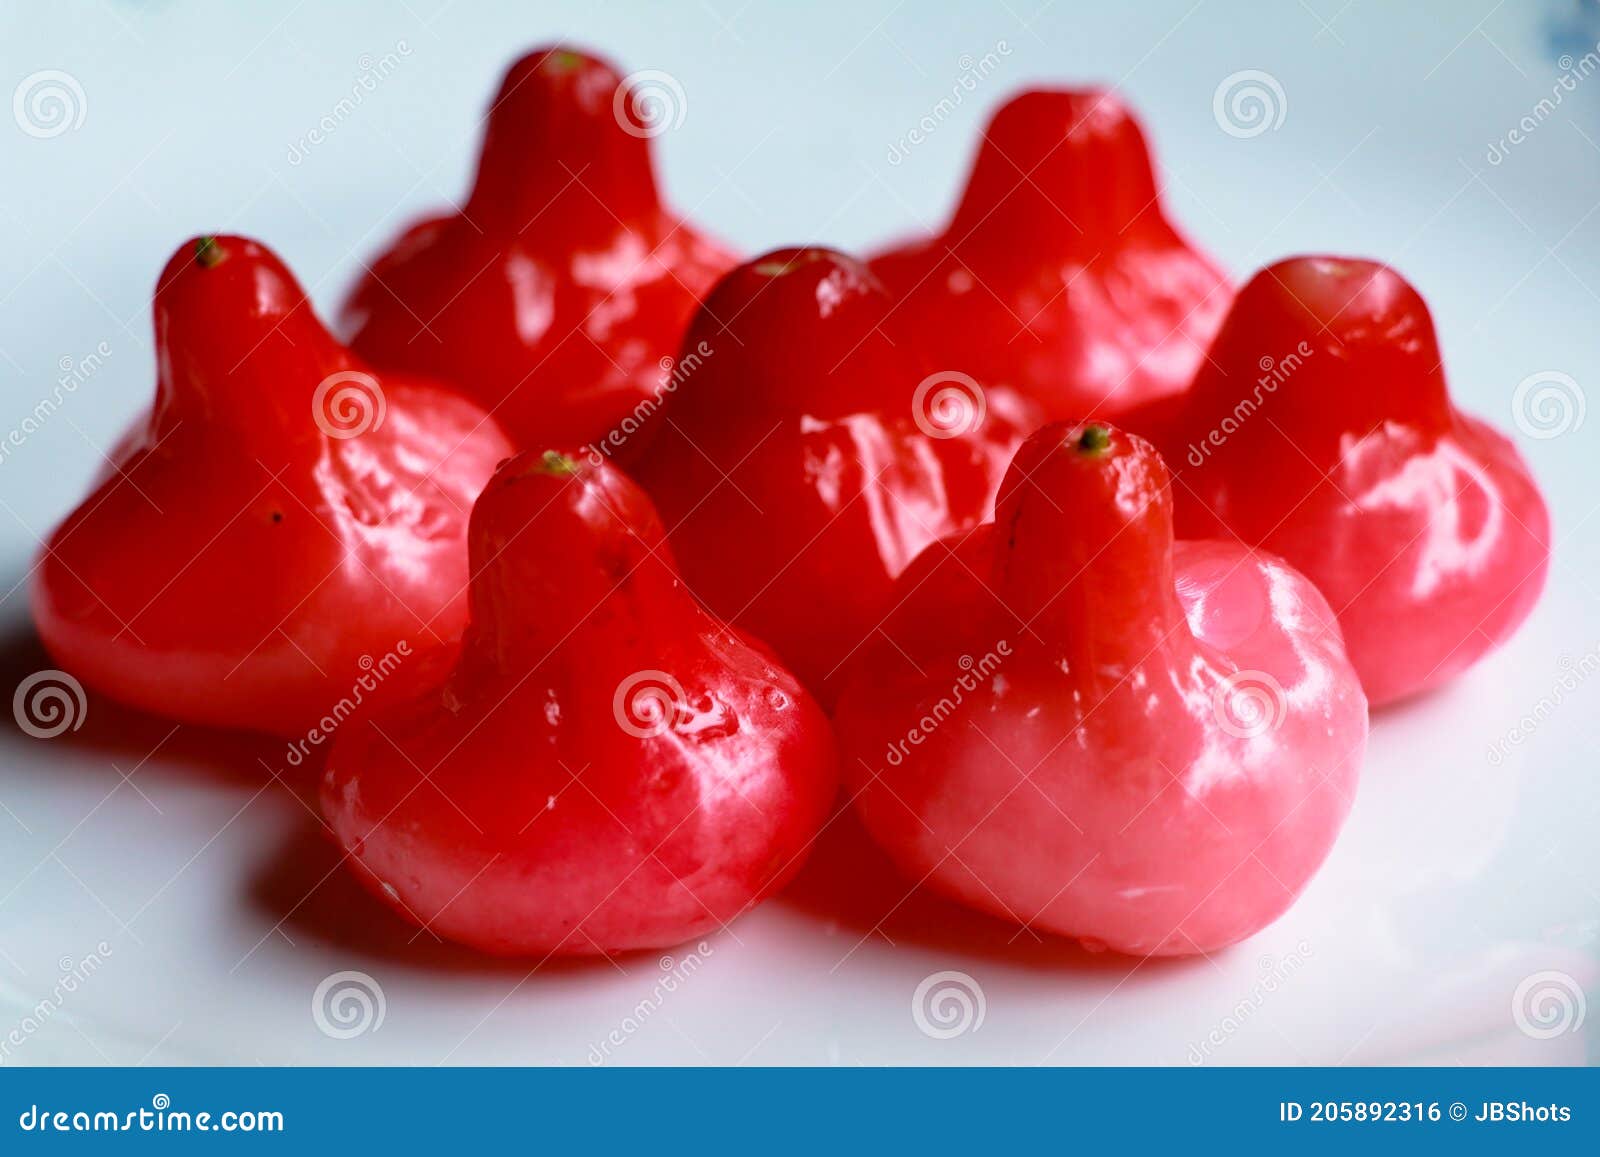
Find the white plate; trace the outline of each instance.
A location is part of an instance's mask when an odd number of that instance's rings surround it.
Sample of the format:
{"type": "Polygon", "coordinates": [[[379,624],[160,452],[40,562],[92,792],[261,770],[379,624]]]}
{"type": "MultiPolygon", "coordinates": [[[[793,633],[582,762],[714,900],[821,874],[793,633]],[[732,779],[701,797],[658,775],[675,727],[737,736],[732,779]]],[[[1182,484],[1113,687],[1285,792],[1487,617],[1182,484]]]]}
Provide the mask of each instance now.
{"type": "MultiPolygon", "coordinates": [[[[419,1063],[741,1063],[1091,1063],[1584,1062],[1592,1024],[1574,1025],[1577,1002],[1594,983],[1595,784],[1539,769],[1538,750],[1559,744],[1560,715],[1507,765],[1490,767],[1483,753],[1511,686],[1534,693],[1535,670],[1518,680],[1515,652],[1446,694],[1379,720],[1355,815],[1327,867],[1287,917],[1249,942],[1208,960],[1135,962],[1035,937],[911,891],[843,819],[796,886],[725,933],[667,955],[541,966],[484,960],[413,931],[373,903],[344,873],[297,794],[256,761],[282,767],[281,745],[179,729],[92,698],[83,730],[49,741],[8,737],[4,799],[14,829],[3,844],[5,951],[0,1028],[19,1023],[42,998],[53,1004],[40,1029],[10,1051],[13,1062],[419,1063]],[[353,1037],[327,1036],[346,1027],[335,998],[313,1013],[317,986],[340,971],[366,974],[346,986],[382,994],[382,1021],[353,1037]],[[951,1026],[973,1022],[956,1037],[931,1036],[947,1026],[931,992],[919,1022],[912,1003],[919,984],[940,971],[966,974],[934,985],[982,1001],[982,1021],[955,1000],[942,1006],[951,1026]],[[64,976],[88,973],[72,992],[52,992],[64,976]]],[[[6,652],[9,682],[48,664],[16,631],[6,652]]],[[[350,1029],[377,1017],[347,1003],[350,1029]]]]}

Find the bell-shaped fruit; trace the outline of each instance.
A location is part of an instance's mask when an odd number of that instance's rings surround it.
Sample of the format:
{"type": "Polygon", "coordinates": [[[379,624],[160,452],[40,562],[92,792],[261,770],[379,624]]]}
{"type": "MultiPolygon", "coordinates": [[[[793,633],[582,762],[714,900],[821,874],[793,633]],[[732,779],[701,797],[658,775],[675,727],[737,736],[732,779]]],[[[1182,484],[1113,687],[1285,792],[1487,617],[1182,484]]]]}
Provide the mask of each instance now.
{"type": "Polygon", "coordinates": [[[808,248],[777,251],[734,270],[720,282],[691,323],[666,404],[657,416],[638,476],[659,507],[689,585],[711,609],[768,642],[826,706],[832,702],[841,665],[878,625],[894,578],[927,544],[975,525],[991,512],[993,494],[1020,434],[1004,413],[1012,400],[960,373],[928,373],[914,346],[895,346],[883,331],[891,302],[864,264],[831,250],[808,248]]]}
{"type": "Polygon", "coordinates": [[[1109,93],[1098,90],[1029,90],[1003,106],[988,125],[962,200],[942,234],[896,247],[872,259],[872,269],[899,300],[893,319],[896,334],[924,345],[936,362],[959,367],[989,386],[1013,386],[1055,419],[1114,418],[1132,405],[1179,391],[1188,384],[1229,303],[1230,289],[1220,270],[1182,236],[1166,217],[1144,135],[1130,111],[1109,93]]]}
{"type": "Polygon", "coordinates": [[[1189,393],[1126,419],[1130,427],[1148,432],[1177,471],[1177,526],[1183,537],[1231,535],[1282,556],[1316,583],[1338,616],[1350,655],[1374,706],[1434,688],[1466,669],[1513,632],[1539,599],[1548,564],[1551,525],[1542,495],[1509,439],[1451,405],[1431,316],[1419,293],[1391,268],[1369,261],[1302,256],[1267,267],[1245,286],[1189,393]]]}
{"type": "Polygon", "coordinates": [[[298,736],[383,701],[400,699],[437,683],[448,671],[466,622],[467,511],[510,444],[483,410],[440,385],[399,375],[377,376],[326,333],[289,270],[264,246],[242,237],[203,237],[182,246],[159,278],[154,300],[158,379],[153,407],[123,436],[91,494],[48,538],[34,576],[33,613],[44,644],[62,666],[113,699],[185,721],[298,736]]]}
{"type": "Polygon", "coordinates": [[[365,883],[402,914],[444,937],[497,954],[584,954],[666,947],[716,929],[777,889],[794,873],[830,811],[836,788],[836,758],[826,717],[791,675],[697,604],[680,583],[656,513],[643,493],[611,465],[551,451],[520,456],[502,465],[473,510],[471,526],[471,621],[459,667],[435,700],[339,732],[324,781],[323,811],[365,883]]]}
{"type": "Polygon", "coordinates": [[[999,918],[1141,956],[1211,952],[1265,927],[1289,906],[1328,854],[1351,805],[1367,735],[1366,703],[1326,603],[1310,582],[1277,559],[1225,541],[1174,542],[1168,472],[1152,445],[1108,426],[1055,424],[1034,433],[1019,450],[1000,492],[995,519],[948,550],[928,550],[902,575],[882,634],[854,662],[836,714],[847,784],[866,827],[909,876],[999,918]]]}
{"type": "Polygon", "coordinates": [[[344,309],[352,347],[376,365],[423,372],[445,379],[493,413],[523,446],[597,441],[658,395],[696,300],[735,259],[661,205],[649,140],[681,110],[681,92],[653,87],[648,77],[631,85],[600,59],[560,47],[534,51],[511,66],[490,109],[475,185],[460,212],[427,219],[411,227],[373,264],[344,309]]]}

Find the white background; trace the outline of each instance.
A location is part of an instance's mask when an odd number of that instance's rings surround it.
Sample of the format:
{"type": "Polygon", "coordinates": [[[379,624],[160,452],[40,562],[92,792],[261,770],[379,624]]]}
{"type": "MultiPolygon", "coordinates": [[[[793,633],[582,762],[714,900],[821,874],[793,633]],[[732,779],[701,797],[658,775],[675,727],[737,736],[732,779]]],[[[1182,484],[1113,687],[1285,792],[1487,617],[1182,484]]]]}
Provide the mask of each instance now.
{"type": "MultiPolygon", "coordinates": [[[[0,30],[0,98],[39,70],[65,70],[82,87],[82,124],[42,140],[0,112],[0,432],[17,429],[69,359],[109,346],[105,367],[0,462],[0,690],[48,664],[27,628],[24,578],[39,540],[80,495],[108,443],[151,396],[149,290],[174,245],[199,231],[245,231],[276,247],[329,312],[367,258],[409,217],[462,196],[478,140],[480,114],[511,57],[557,37],[677,78],[686,98],[684,123],[657,141],[668,196],[698,221],[747,252],[812,240],[860,250],[939,222],[951,204],[983,116],[1012,90],[1035,81],[1114,83],[1142,113],[1158,150],[1173,214],[1238,275],[1293,251],[1381,256],[1415,280],[1434,308],[1457,401],[1513,431],[1512,390],[1531,373],[1560,370],[1591,395],[1600,383],[1600,78],[1588,78],[1497,165],[1487,152],[1556,87],[1559,54],[1594,51],[1600,23],[1573,4],[1453,2],[1105,3],[552,3],[220,4],[104,1],[5,5],[0,30]],[[1247,68],[1272,73],[1286,96],[1282,125],[1246,140],[1220,130],[1212,97],[1223,77],[1247,68]],[[1001,66],[901,164],[887,154],[988,52],[1001,66]],[[350,93],[365,62],[392,52],[401,64],[296,165],[291,149],[350,93]]],[[[1599,1013],[1545,1040],[1518,1029],[1512,998],[1527,977],[1553,970],[1594,993],[1600,893],[1600,678],[1579,684],[1498,767],[1486,752],[1600,644],[1599,414],[1555,439],[1517,435],[1553,505],[1557,550],[1546,598],[1513,644],[1443,694],[1377,718],[1356,813],[1327,867],[1289,916],[1248,943],[1208,960],[1140,963],[1047,943],[914,895],[860,848],[829,847],[847,882],[834,888],[819,873],[712,941],[694,976],[656,1002],[656,958],[540,967],[478,960],[393,923],[333,867],[300,801],[257,762],[282,767],[281,749],[132,716],[92,695],[82,731],[46,742],[7,729],[0,748],[0,1039],[46,998],[54,1013],[0,1062],[581,1062],[645,1000],[650,1015],[609,1052],[615,1063],[1193,1063],[1202,1039],[1206,1063],[1430,1061],[1584,1063],[1599,1013]],[[367,972],[384,992],[383,1024],[343,1040],[318,1030],[311,999],[320,980],[345,969],[367,972]],[[953,1039],[930,1038],[911,1015],[918,982],[942,969],[966,972],[984,995],[984,1020],[953,1039]],[[94,977],[56,999],[60,968],[100,954],[94,977]]]]}

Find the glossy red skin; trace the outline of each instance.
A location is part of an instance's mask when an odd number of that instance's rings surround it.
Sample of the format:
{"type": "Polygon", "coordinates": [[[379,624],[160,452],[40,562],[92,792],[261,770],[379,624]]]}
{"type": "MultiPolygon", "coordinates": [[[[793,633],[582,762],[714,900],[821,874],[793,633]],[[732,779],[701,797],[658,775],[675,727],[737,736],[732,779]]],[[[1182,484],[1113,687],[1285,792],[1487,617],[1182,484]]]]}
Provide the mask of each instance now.
{"type": "Polygon", "coordinates": [[[985,395],[982,421],[932,422],[934,392],[915,400],[925,370],[914,350],[895,346],[880,328],[891,303],[862,263],[829,250],[779,250],[737,269],[719,284],[692,323],[678,364],[685,372],[661,411],[637,476],[657,503],[689,585],[712,610],[771,645],[825,706],[833,703],[843,663],[881,621],[894,579],[923,547],[942,536],[971,528],[991,513],[994,491],[1020,435],[1004,412],[1014,403],[998,391],[985,395]]]}
{"type": "MultiPolygon", "coordinates": [[[[50,537],[33,576],[33,610],[39,634],[56,661],[93,688],[127,704],[188,722],[301,737],[346,698],[368,707],[434,686],[447,673],[466,620],[464,544],[469,506],[510,446],[485,412],[440,386],[395,375],[372,377],[385,403],[381,422],[352,438],[331,438],[316,424],[314,393],[328,375],[367,369],[324,331],[293,277],[276,256],[253,240],[220,236],[207,249],[210,267],[197,261],[197,241],[182,246],[161,275],[154,301],[158,378],[154,406],[125,434],[93,491],[50,537]],[[394,651],[398,666],[380,665],[394,651]]],[[[324,398],[323,415],[358,421],[333,392],[324,398]]]]}
{"type": "Polygon", "coordinates": [[[1350,807],[1367,734],[1366,704],[1327,605],[1311,584],[1278,559],[1219,541],[1173,543],[1167,471],[1148,442],[1113,429],[1104,450],[1085,450],[1082,426],[1048,425],[1025,442],[1000,493],[997,521],[961,540],[930,547],[899,580],[895,613],[880,639],[856,660],[835,718],[847,784],[868,830],[911,878],[1002,918],[1136,956],[1211,952],[1250,935],[1284,912],[1327,855],[1350,807]],[[1252,688],[1270,697],[1264,717],[1245,711],[1252,688]]]}
{"type": "Polygon", "coordinates": [[[1177,527],[1183,537],[1233,536],[1281,555],[1318,585],[1339,617],[1349,652],[1374,706],[1434,689],[1464,671],[1510,635],[1530,613],[1544,585],[1550,544],[1550,519],[1537,485],[1515,447],[1501,433],[1451,406],[1431,317],[1423,300],[1395,271],[1373,262],[1302,256],[1266,268],[1246,286],[1188,396],[1128,417],[1129,424],[1150,434],[1177,469],[1177,527]],[[1235,412],[1242,402],[1255,409],[1238,422],[1235,412]]]}
{"type": "Polygon", "coordinates": [[[1009,384],[1041,407],[1048,419],[1116,418],[1130,407],[1186,388],[1228,306],[1232,291],[1220,269],[1181,235],[1165,216],[1144,134],[1129,110],[1107,91],[1093,90],[1027,90],[999,109],[987,128],[962,200],[942,234],[891,248],[871,260],[872,269],[900,301],[893,323],[906,340],[922,342],[936,363],[965,371],[987,384],[1009,384]]]}
{"type": "Polygon", "coordinates": [[[736,258],[660,205],[647,139],[624,132],[613,108],[621,78],[606,62],[562,49],[542,49],[513,63],[491,108],[476,183],[461,212],[420,221],[371,264],[341,315],[353,348],[376,365],[439,376],[491,411],[514,438],[528,448],[597,441],[660,391],[695,302],[736,258]]]}
{"type": "Polygon", "coordinates": [[[830,810],[838,779],[827,719],[791,675],[696,604],[678,579],[655,512],[640,490],[613,467],[524,454],[502,466],[471,516],[472,620],[461,664],[436,699],[338,734],[323,785],[323,811],[365,883],[399,912],[442,936],[496,954],[589,954],[666,947],[714,930],[777,889],[795,872],[830,810]],[[671,709],[652,716],[621,688],[642,671],[658,689],[674,678],[682,691],[671,709]],[[630,734],[622,719],[651,735],[630,734]]]}

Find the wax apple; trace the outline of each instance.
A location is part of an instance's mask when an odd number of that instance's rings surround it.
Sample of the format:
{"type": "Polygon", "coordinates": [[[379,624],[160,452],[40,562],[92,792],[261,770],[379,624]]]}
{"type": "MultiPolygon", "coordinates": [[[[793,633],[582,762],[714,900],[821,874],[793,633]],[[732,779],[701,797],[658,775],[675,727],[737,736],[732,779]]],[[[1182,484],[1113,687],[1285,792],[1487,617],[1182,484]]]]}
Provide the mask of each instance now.
{"type": "Polygon", "coordinates": [[[892,581],[919,550],[946,534],[969,528],[988,515],[1002,471],[1019,438],[1013,399],[964,375],[932,372],[913,346],[896,345],[882,326],[892,303],[864,265],[836,251],[808,248],[777,251],[732,271],[709,296],[690,327],[679,364],[695,366],[671,392],[638,475],[660,508],[688,583],[710,607],[770,643],[825,704],[832,703],[842,663],[869,637],[885,611],[892,581]]]}
{"type": "Polygon", "coordinates": [[[1028,90],[1004,105],[988,125],[961,202],[941,234],[894,247],[872,259],[872,269],[900,301],[892,322],[904,341],[921,345],[935,361],[989,384],[1015,387],[1055,419],[1114,418],[1130,407],[1186,388],[1232,297],[1226,278],[1168,219],[1143,131],[1130,111],[1109,91],[1087,90],[1028,90]]]}
{"type": "Polygon", "coordinates": [[[484,410],[435,383],[399,374],[377,374],[333,339],[315,317],[298,282],[276,256],[256,241],[219,235],[185,242],[161,273],[154,299],[157,369],[156,399],[112,452],[94,490],[49,537],[34,574],[32,606],[41,638],[58,662],[93,688],[134,706],[190,722],[302,736],[324,718],[417,693],[444,678],[466,619],[466,511],[510,445],[484,410]]]}
{"type": "Polygon", "coordinates": [[[1230,535],[1283,556],[1318,585],[1338,615],[1347,645],[1373,704],[1389,703],[1437,687],[1473,665],[1520,626],[1540,596],[1548,565],[1550,521],[1541,493],[1516,448],[1503,434],[1452,405],[1431,316],[1421,296],[1394,270],[1370,261],[1303,256],[1269,266],[1247,284],[1188,395],[1128,417],[1129,424],[1148,431],[1181,472],[1176,490],[1179,533],[1187,537],[1230,535]]]}
{"type": "Polygon", "coordinates": [[[1367,734],[1366,703],[1326,603],[1310,582],[1277,559],[1226,541],[1174,542],[1169,472],[1148,442],[1105,425],[1056,425],[1037,431],[1020,449],[1001,490],[995,519],[948,549],[930,548],[901,577],[881,635],[855,660],[836,714],[847,784],[866,827],[908,875],[985,912],[1100,947],[1143,956],[1210,952],[1251,935],[1287,909],[1327,855],[1351,805],[1367,734]]]}
{"type": "Polygon", "coordinates": [[[377,365],[438,375],[494,413],[511,435],[525,446],[596,441],[652,402],[667,381],[682,331],[699,297],[735,259],[661,203],[651,155],[651,139],[677,110],[657,103],[682,97],[630,84],[602,59],[563,48],[544,48],[513,63],[490,107],[476,181],[461,210],[417,222],[375,260],[347,303],[343,317],[354,349],[377,365]]]}
{"type": "Polygon", "coordinates": [[[695,603],[679,580],[656,513],[640,490],[611,465],[549,451],[504,463],[473,511],[471,530],[471,623],[460,664],[437,698],[337,734],[323,789],[323,810],[361,878],[402,915],[452,939],[497,954],[590,954],[667,947],[717,929],[778,888],[797,870],[834,801],[836,761],[829,724],[789,672],[695,603]]]}

